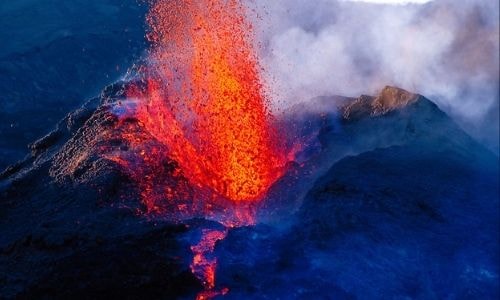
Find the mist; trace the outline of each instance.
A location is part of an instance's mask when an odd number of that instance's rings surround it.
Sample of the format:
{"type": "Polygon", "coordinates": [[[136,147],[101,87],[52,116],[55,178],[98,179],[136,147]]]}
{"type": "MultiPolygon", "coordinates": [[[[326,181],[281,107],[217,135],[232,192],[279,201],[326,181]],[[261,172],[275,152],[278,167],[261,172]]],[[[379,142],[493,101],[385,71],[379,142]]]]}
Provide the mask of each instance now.
{"type": "Polygon", "coordinates": [[[286,108],[318,96],[339,95],[356,97],[362,94],[375,94],[386,85],[393,85],[427,96],[454,118],[466,131],[494,151],[498,151],[499,118],[498,114],[499,92],[499,6],[497,1],[479,0],[454,1],[438,0],[423,4],[390,5],[330,0],[316,0],[313,6],[309,0],[253,0],[252,4],[256,9],[256,22],[262,60],[272,91],[274,107],[286,108]]]}

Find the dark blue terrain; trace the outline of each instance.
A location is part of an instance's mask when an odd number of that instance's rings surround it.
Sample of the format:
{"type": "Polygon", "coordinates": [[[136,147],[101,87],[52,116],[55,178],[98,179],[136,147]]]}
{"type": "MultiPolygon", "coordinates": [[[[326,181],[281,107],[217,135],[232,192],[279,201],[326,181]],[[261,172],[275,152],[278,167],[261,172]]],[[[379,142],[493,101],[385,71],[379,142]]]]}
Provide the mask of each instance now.
{"type": "MultiPolygon", "coordinates": [[[[264,202],[256,226],[231,229],[227,238],[218,243],[214,254],[218,259],[218,288],[230,287],[229,299],[496,299],[499,294],[498,276],[499,246],[498,157],[469,137],[433,103],[426,98],[387,86],[377,97],[362,96],[356,99],[338,97],[317,99],[325,107],[343,104],[341,110],[330,113],[306,115],[300,118],[292,112],[281,122],[294,122],[290,128],[292,135],[313,137],[302,164],[291,165],[289,173],[273,186],[264,202]]],[[[92,99],[79,109],[64,118],[53,132],[31,145],[31,156],[0,174],[1,193],[0,294],[6,298],[99,298],[120,297],[139,299],[144,297],[166,299],[192,297],[203,288],[189,271],[191,236],[201,228],[221,227],[212,221],[190,220],[174,223],[160,218],[150,219],[136,212],[143,210],[135,187],[118,165],[98,155],[95,148],[99,144],[100,132],[114,129],[113,106],[119,104],[127,83],[119,83],[107,88],[99,98],[92,99]]],[[[114,140],[115,147],[127,152],[126,141],[114,140]]]]}
{"type": "MultiPolygon", "coordinates": [[[[499,157],[467,134],[430,99],[393,87],[386,87],[377,96],[343,97],[319,97],[294,107],[277,121],[288,128],[289,140],[300,139],[306,141],[306,147],[289,166],[289,172],[272,187],[262,205],[255,226],[230,229],[227,237],[217,243],[214,254],[218,259],[217,288],[229,288],[229,293],[220,299],[499,299],[500,293],[499,157]]],[[[134,0],[28,1],[0,2],[0,39],[8,42],[0,47],[0,170],[9,165],[0,175],[0,299],[193,299],[204,287],[190,271],[192,237],[202,228],[221,228],[219,223],[201,218],[173,223],[166,219],[145,217],[136,186],[117,164],[99,155],[96,149],[102,142],[100,134],[114,129],[117,119],[115,109],[124,98],[123,92],[130,83],[120,78],[145,50],[143,20],[146,9],[134,0]]],[[[113,140],[113,148],[128,152],[125,140],[113,140]]]]}
{"type": "Polygon", "coordinates": [[[145,48],[144,33],[144,17],[147,7],[137,0],[74,0],[70,1],[52,0],[0,1],[0,4],[0,78],[0,169],[24,157],[28,151],[26,145],[50,131],[63,116],[83,103],[86,98],[98,94],[103,87],[119,78],[143,52],[145,48]]]}

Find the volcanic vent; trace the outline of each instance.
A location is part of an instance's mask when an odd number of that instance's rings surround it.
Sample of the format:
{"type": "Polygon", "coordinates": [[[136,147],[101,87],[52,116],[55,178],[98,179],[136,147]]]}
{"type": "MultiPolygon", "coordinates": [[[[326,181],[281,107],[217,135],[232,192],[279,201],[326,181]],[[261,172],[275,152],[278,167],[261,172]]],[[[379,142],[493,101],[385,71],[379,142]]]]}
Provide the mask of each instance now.
{"type": "MultiPolygon", "coordinates": [[[[148,214],[172,219],[176,221],[197,217],[213,220],[230,227],[253,224],[257,206],[273,183],[284,174],[287,155],[280,131],[269,109],[269,101],[257,56],[251,24],[247,21],[245,8],[238,0],[174,1],[158,0],[152,2],[147,21],[150,29],[148,36],[151,45],[146,62],[134,76],[133,82],[125,90],[126,99],[114,108],[119,121],[115,132],[120,132],[120,138],[128,142],[128,151],[105,152],[105,157],[122,165],[141,191],[142,201],[146,205],[148,214]],[[148,146],[143,136],[137,134],[137,126],[148,135],[147,139],[155,141],[155,145],[148,146]],[[170,161],[168,170],[157,161],[170,161]]],[[[200,295],[200,299],[213,293],[216,259],[207,259],[206,255],[213,251],[216,242],[225,237],[226,230],[213,230],[203,229],[198,243],[192,247],[193,254],[192,271],[202,280],[208,292],[200,295]]]]}
{"type": "MultiPolygon", "coordinates": [[[[141,127],[167,148],[165,154],[147,150],[143,155],[155,160],[154,155],[166,155],[177,163],[177,171],[193,185],[209,195],[188,197],[203,197],[207,202],[217,198],[246,204],[260,200],[271,184],[283,174],[286,154],[279,131],[268,108],[269,103],[261,74],[261,68],[255,53],[252,28],[245,17],[245,9],[239,1],[187,1],[154,1],[147,19],[150,29],[148,37],[152,44],[146,65],[140,71],[138,83],[126,88],[127,101],[134,101],[134,107],[127,114],[137,119],[141,127]]],[[[116,160],[131,168],[133,163],[119,156],[116,160]]],[[[162,195],[148,195],[148,197],[163,197],[167,201],[172,201],[166,192],[162,195]]],[[[135,136],[123,136],[133,144],[135,136]]],[[[138,174],[136,180],[144,180],[143,174],[138,174]]],[[[156,203],[156,200],[144,199],[146,203],[156,203]]],[[[150,205],[150,211],[156,210],[156,206],[150,205]]]]}
{"type": "Polygon", "coordinates": [[[143,62],[132,68],[124,79],[112,85],[59,122],[55,131],[30,145],[31,155],[0,174],[0,298],[12,299],[204,299],[217,297],[224,299],[375,299],[382,298],[425,299],[429,298],[498,299],[499,247],[498,157],[476,142],[430,100],[394,87],[386,87],[379,95],[354,98],[327,96],[310,99],[273,118],[269,112],[266,87],[256,55],[251,28],[242,5],[235,1],[173,1],[153,1],[148,19],[151,47],[143,62]],[[285,158],[289,148],[300,152],[285,158]]]}
{"type": "Polygon", "coordinates": [[[377,97],[362,96],[358,98],[332,97],[316,99],[325,106],[325,113],[293,114],[285,119],[295,124],[296,135],[312,137],[304,149],[313,153],[302,165],[292,164],[261,201],[242,202],[213,200],[209,197],[188,198],[192,195],[204,196],[202,189],[192,186],[179,170],[178,164],[166,155],[168,148],[145,130],[133,113],[139,105],[125,95],[131,86],[140,86],[141,76],[132,81],[114,84],[59,123],[56,130],[31,145],[32,155],[0,174],[0,205],[5,217],[0,222],[3,234],[0,240],[0,292],[8,298],[90,298],[94,297],[182,299],[226,294],[229,299],[279,298],[304,299],[327,297],[350,299],[367,295],[371,298],[379,297],[381,291],[406,297],[422,290],[408,289],[408,276],[422,282],[441,282],[426,289],[445,299],[451,286],[461,294],[480,297],[482,291],[496,291],[496,284],[485,262],[496,267],[497,255],[476,256],[489,243],[494,243],[498,232],[498,158],[474,141],[434,104],[423,97],[388,87],[377,97]],[[245,220],[247,203],[259,207],[255,225],[235,228],[234,220],[245,220]],[[422,256],[446,255],[443,261],[421,260],[422,256]],[[285,206],[298,200],[301,204],[294,210],[285,206]],[[448,251],[459,251],[459,261],[448,251]],[[474,280],[460,272],[465,267],[474,280]],[[148,198],[147,195],[161,195],[166,191],[168,196],[148,198]],[[344,108],[339,111],[332,109],[341,102],[344,108]],[[138,196],[153,201],[148,203],[138,201],[138,196]],[[139,174],[148,180],[137,181],[139,174]]]}

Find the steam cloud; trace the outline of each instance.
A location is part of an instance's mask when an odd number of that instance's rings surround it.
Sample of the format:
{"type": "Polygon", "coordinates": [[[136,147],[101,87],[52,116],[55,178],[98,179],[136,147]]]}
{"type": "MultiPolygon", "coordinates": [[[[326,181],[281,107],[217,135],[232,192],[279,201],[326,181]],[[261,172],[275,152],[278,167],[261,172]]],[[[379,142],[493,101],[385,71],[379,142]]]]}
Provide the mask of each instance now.
{"type": "Polygon", "coordinates": [[[437,102],[440,107],[454,117],[464,129],[494,150],[498,151],[499,55],[499,1],[483,0],[438,0],[422,5],[385,5],[333,0],[253,0],[259,16],[258,23],[264,67],[272,78],[274,91],[281,106],[287,107],[317,96],[330,95],[358,96],[362,94],[373,94],[386,85],[395,85],[424,95],[437,102]]]}

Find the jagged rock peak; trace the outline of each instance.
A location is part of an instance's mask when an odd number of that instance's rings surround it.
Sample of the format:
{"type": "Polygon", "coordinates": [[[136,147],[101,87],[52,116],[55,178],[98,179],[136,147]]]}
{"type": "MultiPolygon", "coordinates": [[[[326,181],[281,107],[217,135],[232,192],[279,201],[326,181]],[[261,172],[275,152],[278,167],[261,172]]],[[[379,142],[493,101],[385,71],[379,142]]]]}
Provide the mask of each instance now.
{"type": "Polygon", "coordinates": [[[383,115],[389,112],[403,108],[416,102],[420,97],[420,95],[412,93],[397,87],[386,86],[376,97],[366,95],[362,95],[353,102],[347,105],[342,109],[344,118],[348,120],[357,119],[368,116],[378,116],[383,115]]]}

